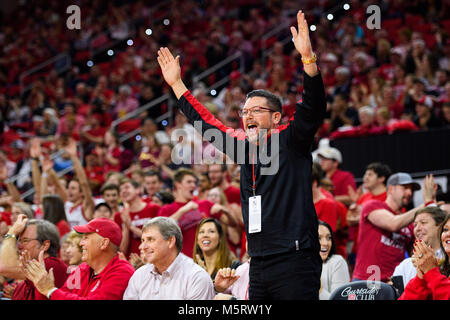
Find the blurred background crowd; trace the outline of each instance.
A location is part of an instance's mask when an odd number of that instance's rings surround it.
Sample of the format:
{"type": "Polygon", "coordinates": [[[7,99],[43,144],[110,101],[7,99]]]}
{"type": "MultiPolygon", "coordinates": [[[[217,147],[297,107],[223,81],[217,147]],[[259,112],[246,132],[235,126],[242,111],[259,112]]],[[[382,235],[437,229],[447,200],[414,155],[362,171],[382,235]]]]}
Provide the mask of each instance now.
{"type": "MultiPolygon", "coordinates": [[[[15,6],[3,7],[0,19],[0,186],[1,235],[5,234],[19,212],[28,212],[31,217],[44,218],[44,195],[56,194],[73,205],[89,206],[84,190],[88,190],[95,205],[105,201],[110,207],[108,216],[122,226],[128,219],[122,211],[135,200],[123,200],[122,188],[128,178],[136,182],[131,187],[143,200],[158,207],[153,215],[170,215],[174,203],[202,202],[195,209],[212,216],[222,212],[228,246],[236,259],[245,261],[245,234],[240,213],[239,170],[238,165],[194,164],[194,152],[211,153],[211,144],[195,137],[194,128],[178,110],[169,87],[164,83],[156,58],[158,49],[163,45],[181,56],[182,76],[194,96],[228,127],[243,129],[238,112],[244,103],[246,93],[254,89],[267,89],[282,98],[284,121],[292,117],[303,90],[303,73],[301,60],[291,41],[289,26],[294,24],[299,4],[307,15],[311,38],[327,93],[327,116],[317,133],[314,158],[319,163],[318,184],[329,192],[337,208],[330,223],[336,237],[338,251],[350,265],[350,275],[355,261],[356,247],[347,245],[357,240],[357,219],[351,216],[347,225],[347,217],[368,187],[362,177],[349,170],[350,180],[342,185],[330,178],[345,157],[338,151],[319,152],[341,139],[412,132],[450,129],[450,2],[437,0],[387,1],[293,1],[261,0],[105,1],[75,1],[81,9],[81,30],[68,30],[66,23],[68,2],[53,0],[35,1],[17,1],[15,6]],[[176,184],[183,180],[183,169],[191,170],[196,182],[190,198],[181,196],[176,184]],[[366,8],[377,3],[381,14],[381,29],[368,28],[366,8]],[[192,161],[180,164],[178,157],[189,152],[192,161]],[[172,135],[176,129],[184,129],[185,135],[180,139],[172,135]],[[82,168],[80,173],[73,160],[74,149],[82,168]],[[89,189],[81,189],[84,175],[89,189]],[[335,168],[330,167],[323,159],[334,161],[335,168]],[[37,175],[48,183],[43,187],[37,175]],[[110,192],[115,193],[112,200],[106,196],[110,192]]],[[[447,201],[447,177],[443,175],[444,184],[437,186],[437,200],[447,201]]],[[[123,249],[124,257],[137,261],[138,248],[130,246],[123,249]]],[[[61,238],[74,226],[69,217],[60,217],[69,224],[60,228],[61,238]]],[[[432,167],[433,158],[430,154],[428,165],[432,167]]],[[[188,249],[191,256],[193,241],[188,249]]]]}

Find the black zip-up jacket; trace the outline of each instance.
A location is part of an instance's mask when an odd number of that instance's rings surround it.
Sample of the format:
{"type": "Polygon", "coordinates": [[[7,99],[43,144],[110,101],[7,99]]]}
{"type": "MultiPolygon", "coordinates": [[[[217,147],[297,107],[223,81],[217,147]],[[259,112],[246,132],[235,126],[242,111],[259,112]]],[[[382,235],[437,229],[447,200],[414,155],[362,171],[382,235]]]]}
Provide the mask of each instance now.
{"type": "Polygon", "coordinates": [[[281,125],[273,132],[257,147],[249,142],[244,131],[239,131],[226,127],[195,99],[189,91],[185,92],[178,102],[179,107],[196,129],[217,148],[228,155],[232,160],[241,165],[240,184],[242,211],[248,242],[248,252],[251,257],[259,257],[309,248],[319,253],[318,222],[312,198],[311,175],[312,160],[311,153],[314,136],[325,115],[326,107],[325,90],[320,72],[316,76],[310,77],[304,72],[304,83],[303,100],[296,103],[296,112],[286,125],[281,125]],[[262,215],[261,219],[262,231],[257,233],[249,233],[249,197],[253,196],[253,176],[255,176],[255,195],[261,195],[262,215]]]}

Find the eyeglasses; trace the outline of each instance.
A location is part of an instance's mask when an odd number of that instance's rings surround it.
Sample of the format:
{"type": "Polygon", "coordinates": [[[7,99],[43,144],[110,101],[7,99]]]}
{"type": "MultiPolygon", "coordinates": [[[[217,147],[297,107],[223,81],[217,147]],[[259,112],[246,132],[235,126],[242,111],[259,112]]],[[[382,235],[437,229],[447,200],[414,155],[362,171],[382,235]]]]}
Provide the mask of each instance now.
{"type": "Polygon", "coordinates": [[[28,243],[33,240],[39,240],[36,238],[19,238],[18,241],[19,243],[24,244],[28,243]]]}
{"type": "Polygon", "coordinates": [[[256,115],[258,115],[264,112],[278,112],[269,108],[263,107],[254,107],[250,109],[247,109],[239,110],[239,113],[238,113],[240,117],[246,117],[251,114],[256,115]]]}

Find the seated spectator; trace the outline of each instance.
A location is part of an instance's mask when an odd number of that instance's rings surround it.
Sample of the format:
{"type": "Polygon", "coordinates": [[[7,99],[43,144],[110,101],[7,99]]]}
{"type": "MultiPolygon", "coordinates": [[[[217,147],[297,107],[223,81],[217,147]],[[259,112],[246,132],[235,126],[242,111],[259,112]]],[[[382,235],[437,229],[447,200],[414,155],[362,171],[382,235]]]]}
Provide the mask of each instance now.
{"type": "Polygon", "coordinates": [[[143,183],[145,194],[142,198],[142,200],[148,202],[152,201],[152,197],[158,192],[160,191],[163,186],[163,182],[161,176],[158,172],[153,170],[149,170],[144,173],[144,181],[143,183]]]}
{"type": "Polygon", "coordinates": [[[75,105],[72,103],[65,104],[63,116],[59,119],[58,123],[58,127],[56,132],[56,136],[60,136],[65,135],[79,140],[79,135],[78,137],[77,133],[81,133],[81,130],[84,124],[84,117],[76,113],[75,105]],[[78,139],[71,135],[73,134],[77,135],[78,139]]]}
{"type": "Polygon", "coordinates": [[[120,198],[120,192],[119,185],[113,184],[112,183],[108,184],[104,183],[106,184],[103,184],[100,190],[101,198],[96,199],[96,204],[100,203],[101,202],[106,202],[109,206],[110,207],[113,214],[113,215],[118,212],[121,211],[121,206],[119,202],[120,198]]]}
{"type": "Polygon", "coordinates": [[[52,273],[48,274],[42,264],[42,253],[39,257],[39,261],[27,259],[22,254],[23,260],[23,267],[29,280],[32,281],[40,293],[50,299],[55,300],[121,300],[127,286],[128,282],[134,271],[133,267],[125,260],[119,259],[118,250],[122,237],[120,228],[113,221],[103,218],[99,218],[90,221],[87,225],[74,227],[75,231],[83,234],[80,244],[83,250],[82,257],[83,263],[75,269],[61,288],[56,288],[53,281],[52,273]]]}
{"type": "MultiPolygon", "coordinates": [[[[441,226],[447,215],[445,211],[436,207],[429,206],[421,209],[416,212],[414,219],[414,234],[416,241],[423,241],[426,245],[431,247],[434,251],[435,257],[440,261],[444,259],[444,253],[441,249],[439,235],[438,233],[441,226]]],[[[404,260],[396,267],[392,276],[401,276],[402,278],[404,287],[406,287],[409,281],[417,275],[417,271],[414,265],[411,257],[404,260]]]]}
{"type": "Polygon", "coordinates": [[[193,257],[194,261],[208,272],[212,279],[214,279],[218,270],[222,268],[226,268],[234,266],[239,263],[239,262],[229,248],[226,239],[225,233],[219,221],[213,218],[206,218],[201,221],[197,227],[196,236],[196,242],[194,248],[193,257]]]}
{"type": "Polygon", "coordinates": [[[238,269],[225,268],[219,269],[216,275],[214,282],[214,287],[218,294],[214,298],[214,300],[248,300],[249,276],[250,260],[248,260],[243,263],[236,268],[238,269]]]}
{"type": "Polygon", "coordinates": [[[144,183],[144,171],[141,169],[134,169],[136,170],[132,170],[131,169],[130,178],[135,181],[140,185],[142,186],[144,183]]]}
{"type": "Polygon", "coordinates": [[[25,202],[14,202],[11,208],[11,213],[10,220],[11,224],[9,225],[14,225],[20,215],[23,214],[30,220],[34,218],[35,218],[34,212],[29,204],[25,202]]]}
{"type": "Polygon", "coordinates": [[[196,240],[195,235],[197,226],[203,218],[211,217],[211,209],[214,204],[207,200],[197,201],[193,199],[193,194],[196,187],[196,177],[192,170],[182,168],[176,171],[174,178],[174,191],[175,201],[168,205],[164,205],[159,212],[159,216],[169,217],[175,220],[181,228],[183,235],[183,245],[182,252],[189,257],[192,257],[194,247],[196,240]]]}
{"type": "Polygon", "coordinates": [[[43,219],[48,221],[54,224],[58,229],[60,237],[63,237],[66,233],[70,232],[71,228],[66,218],[66,215],[64,207],[64,203],[60,196],[52,194],[48,194],[43,197],[42,205],[43,207],[43,219]]]}
{"type": "Polygon", "coordinates": [[[163,206],[167,204],[171,204],[175,199],[172,193],[171,192],[161,191],[162,192],[157,192],[153,195],[152,200],[152,202],[162,207],[163,206]]]}
{"type": "Polygon", "coordinates": [[[99,202],[94,208],[93,219],[102,218],[113,220],[113,213],[111,208],[108,204],[107,202],[99,202]]]}
{"type": "Polygon", "coordinates": [[[412,120],[415,112],[415,107],[417,102],[423,98],[427,99],[426,98],[425,87],[426,89],[426,83],[424,79],[416,77],[413,77],[413,83],[412,88],[405,92],[403,117],[412,120]]]}
{"type": "Polygon", "coordinates": [[[70,243],[68,240],[68,237],[70,233],[71,232],[67,233],[66,234],[66,235],[60,238],[60,249],[58,254],[61,260],[67,265],[69,265],[70,257],[67,251],[68,248],[70,243]]]}
{"type": "Polygon", "coordinates": [[[157,164],[153,162],[153,159],[158,158],[160,151],[160,147],[154,135],[150,134],[152,135],[143,136],[142,139],[142,148],[139,154],[138,158],[143,169],[148,168],[155,167],[157,164]]]}
{"type": "Polygon", "coordinates": [[[34,259],[40,258],[43,270],[48,270],[53,269],[52,273],[54,278],[54,286],[58,287],[62,287],[67,277],[67,265],[57,257],[59,249],[59,236],[57,228],[50,221],[32,219],[28,219],[26,215],[21,214],[9,230],[3,242],[0,252],[0,275],[18,280],[24,280],[17,285],[12,296],[12,300],[46,300],[48,297],[40,292],[38,287],[31,281],[26,278],[26,273],[21,269],[20,255],[26,254],[29,258],[34,259]]]}
{"type": "Polygon", "coordinates": [[[427,246],[424,241],[417,241],[414,248],[415,252],[412,258],[416,267],[417,275],[409,282],[399,300],[450,300],[450,278],[450,265],[449,261],[450,251],[450,215],[447,215],[439,230],[440,245],[445,257],[444,261],[441,267],[439,268],[433,249],[427,246]]]}
{"type": "Polygon", "coordinates": [[[319,220],[319,225],[318,229],[320,246],[320,255],[323,261],[321,277],[321,288],[319,292],[319,300],[328,300],[332,292],[337,288],[346,283],[350,282],[349,268],[344,258],[337,253],[332,230],[329,224],[319,220]]]}
{"type": "Polygon", "coordinates": [[[222,189],[218,187],[212,187],[208,192],[207,196],[207,200],[215,204],[211,210],[213,213],[220,212],[226,215],[221,219],[226,225],[236,229],[238,229],[234,231],[240,232],[243,227],[242,211],[240,205],[233,203],[230,204],[227,200],[226,196],[222,189]]]}
{"type": "Polygon", "coordinates": [[[351,84],[351,72],[348,67],[342,66],[340,66],[335,69],[335,75],[336,83],[333,90],[332,94],[333,100],[337,95],[341,95],[341,98],[344,98],[345,96],[349,96],[350,92],[351,84]]]}
{"type": "Polygon", "coordinates": [[[115,118],[120,118],[131,112],[135,110],[139,107],[139,103],[137,99],[135,99],[132,95],[132,90],[130,86],[124,84],[119,87],[118,94],[118,100],[113,110],[114,112],[115,118]]]}
{"type": "Polygon", "coordinates": [[[241,204],[240,190],[234,186],[228,181],[226,176],[227,172],[227,164],[211,164],[208,168],[208,175],[210,180],[213,187],[219,187],[223,191],[226,196],[228,203],[233,204],[231,203],[241,204]]]}
{"type": "Polygon", "coordinates": [[[442,125],[447,128],[450,127],[450,101],[448,102],[443,103],[441,110],[441,117],[442,125]]]}
{"type": "Polygon", "coordinates": [[[338,216],[338,209],[336,205],[334,200],[325,196],[320,189],[320,182],[322,178],[322,171],[319,164],[313,163],[312,171],[311,175],[312,179],[312,190],[313,200],[318,219],[328,223],[331,227],[334,232],[336,231],[337,222],[338,216]]]}
{"type": "Polygon", "coordinates": [[[197,193],[198,191],[197,199],[199,200],[203,200],[207,199],[209,191],[212,187],[212,186],[208,173],[201,173],[199,174],[198,183],[198,188],[197,193]]]}
{"type": "MultiPolygon", "coordinates": [[[[413,235],[413,228],[411,223],[414,219],[414,215],[422,206],[414,208],[404,213],[400,212],[402,208],[407,206],[412,199],[413,191],[420,190],[420,185],[412,180],[409,174],[400,172],[390,176],[387,182],[387,196],[386,201],[372,200],[365,203],[362,208],[359,226],[358,245],[355,268],[353,272],[353,280],[367,280],[375,272],[380,275],[380,281],[386,282],[394,271],[395,267],[404,259],[405,253],[408,246],[412,241],[413,235]],[[375,270],[370,266],[379,266],[375,270]]],[[[423,194],[424,202],[427,203],[433,200],[433,190],[434,180],[430,179],[429,183],[424,183],[423,194]]]]}
{"type": "Polygon", "coordinates": [[[118,186],[120,185],[120,181],[125,178],[125,175],[123,173],[116,171],[111,171],[107,173],[106,174],[105,176],[106,180],[104,184],[105,185],[110,184],[114,184],[118,186]]]}
{"type": "Polygon", "coordinates": [[[207,272],[197,264],[190,258],[181,253],[183,242],[182,232],[176,222],[171,219],[164,217],[155,217],[144,225],[142,233],[142,242],[141,247],[144,253],[148,263],[137,270],[130,280],[124,295],[124,300],[211,300],[214,296],[214,287],[211,279],[207,272]]]}
{"type": "Polygon", "coordinates": [[[69,257],[68,266],[69,264],[68,273],[71,273],[76,267],[82,263],[82,258],[83,250],[80,244],[83,235],[73,230],[69,233],[66,241],[68,242],[68,246],[66,250],[67,255],[68,254],[69,257]]]}
{"type": "Polygon", "coordinates": [[[86,120],[80,135],[84,138],[83,142],[90,147],[94,144],[100,144],[104,142],[104,138],[107,128],[101,125],[101,117],[97,114],[91,114],[86,120]]]}
{"type": "Polygon", "coordinates": [[[341,94],[334,95],[333,101],[331,107],[330,122],[328,128],[328,132],[333,132],[337,130],[342,129],[346,126],[347,127],[355,126],[359,124],[358,117],[358,112],[348,105],[348,99],[345,95],[341,94]]]}
{"type": "Polygon", "coordinates": [[[50,137],[55,135],[57,131],[58,125],[58,118],[54,109],[50,108],[46,108],[43,112],[43,120],[41,124],[36,129],[36,136],[43,137],[50,137]]]}
{"type": "Polygon", "coordinates": [[[97,144],[95,151],[99,157],[100,161],[100,164],[103,168],[103,172],[107,173],[111,171],[120,171],[121,169],[120,159],[122,151],[121,150],[121,146],[119,142],[119,137],[117,133],[111,130],[107,130],[105,134],[104,139],[104,147],[97,144]]]}
{"type": "Polygon", "coordinates": [[[334,187],[333,194],[336,200],[348,205],[352,202],[348,192],[350,186],[351,187],[356,190],[356,184],[352,173],[347,171],[340,170],[339,166],[342,162],[342,156],[339,150],[335,148],[326,147],[319,149],[318,156],[320,160],[320,165],[326,176],[328,178],[332,180],[334,187]]]}
{"type": "Polygon", "coordinates": [[[424,96],[416,102],[415,110],[417,114],[413,118],[413,122],[421,129],[427,129],[439,127],[441,126],[441,122],[437,119],[433,112],[433,102],[429,96],[424,96]]]}
{"type": "Polygon", "coordinates": [[[100,165],[100,160],[98,154],[95,152],[91,152],[85,156],[85,163],[84,170],[88,180],[91,190],[97,193],[99,188],[104,182],[104,169],[103,165],[100,165]]]}
{"type": "Polygon", "coordinates": [[[375,113],[373,109],[367,106],[362,106],[358,111],[358,115],[360,124],[356,129],[359,136],[363,136],[368,134],[372,134],[376,133],[376,127],[374,123],[374,119],[375,113]]]}

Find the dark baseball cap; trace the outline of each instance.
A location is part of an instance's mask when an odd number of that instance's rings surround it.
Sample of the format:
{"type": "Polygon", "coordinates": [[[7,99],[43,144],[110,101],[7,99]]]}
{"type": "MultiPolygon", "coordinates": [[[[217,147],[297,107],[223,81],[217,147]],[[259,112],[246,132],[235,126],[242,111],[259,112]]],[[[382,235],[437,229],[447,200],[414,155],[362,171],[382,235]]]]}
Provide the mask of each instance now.
{"type": "Polygon", "coordinates": [[[422,189],[421,188],[420,184],[419,184],[413,180],[410,174],[402,172],[398,172],[390,176],[388,180],[387,181],[387,186],[392,185],[392,186],[399,185],[411,185],[414,192],[415,191],[422,189]]]}

